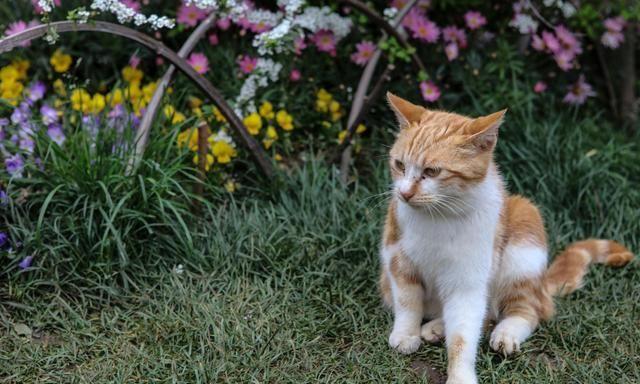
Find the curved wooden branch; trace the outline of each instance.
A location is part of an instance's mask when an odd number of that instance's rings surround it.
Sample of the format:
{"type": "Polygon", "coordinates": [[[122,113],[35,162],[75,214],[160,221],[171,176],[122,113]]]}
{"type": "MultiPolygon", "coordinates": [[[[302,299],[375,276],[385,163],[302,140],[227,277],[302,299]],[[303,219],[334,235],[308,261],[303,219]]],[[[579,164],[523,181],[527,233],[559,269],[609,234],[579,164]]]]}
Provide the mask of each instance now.
{"type": "MultiPolygon", "coordinates": [[[[128,172],[135,170],[138,166],[142,158],[147,145],[150,130],[163,97],[166,90],[176,69],[175,65],[170,65],[167,69],[162,78],[159,80],[153,95],[142,118],[136,134],[135,141],[136,145],[134,154],[129,164],[128,172]]],[[[215,13],[211,13],[191,34],[182,46],[178,52],[178,56],[185,59],[204,35],[211,27],[215,19],[215,13]]]]}
{"type": "Polygon", "coordinates": [[[240,136],[243,142],[251,152],[253,157],[267,177],[271,177],[274,172],[273,165],[260,145],[249,133],[240,119],[226,102],[220,92],[205,78],[199,74],[190,66],[188,62],[162,43],[143,33],[117,24],[107,22],[97,21],[90,24],[79,24],[69,21],[63,21],[33,27],[0,40],[0,54],[11,50],[22,43],[44,36],[50,27],[58,33],[88,31],[106,33],[120,36],[139,43],[150,49],[166,59],[192,80],[218,107],[223,115],[240,136]]]}

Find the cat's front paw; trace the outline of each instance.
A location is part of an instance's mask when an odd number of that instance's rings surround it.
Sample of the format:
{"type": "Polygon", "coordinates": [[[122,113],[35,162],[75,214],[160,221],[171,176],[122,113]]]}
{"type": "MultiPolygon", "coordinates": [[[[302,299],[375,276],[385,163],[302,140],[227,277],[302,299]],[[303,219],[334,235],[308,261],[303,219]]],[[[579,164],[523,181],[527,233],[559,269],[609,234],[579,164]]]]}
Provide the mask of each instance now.
{"type": "Polygon", "coordinates": [[[478,381],[474,369],[468,369],[464,370],[460,369],[453,372],[449,372],[446,384],[478,384],[478,381]]]}
{"type": "Polygon", "coordinates": [[[490,345],[493,350],[497,352],[501,352],[507,356],[520,351],[520,343],[518,335],[513,332],[507,327],[502,327],[498,326],[494,330],[491,335],[490,341],[490,345]]]}
{"type": "Polygon", "coordinates": [[[410,354],[416,352],[419,348],[421,344],[421,339],[419,335],[410,335],[404,334],[397,332],[392,332],[389,338],[389,345],[393,348],[399,352],[405,354],[410,354]]]}

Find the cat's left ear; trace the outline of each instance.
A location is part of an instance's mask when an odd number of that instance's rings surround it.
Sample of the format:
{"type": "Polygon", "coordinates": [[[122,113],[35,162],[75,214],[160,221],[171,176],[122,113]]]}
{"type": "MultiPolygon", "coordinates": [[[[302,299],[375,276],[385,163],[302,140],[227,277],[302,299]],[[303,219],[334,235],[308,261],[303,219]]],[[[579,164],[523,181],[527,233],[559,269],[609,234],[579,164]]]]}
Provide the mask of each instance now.
{"type": "Polygon", "coordinates": [[[466,130],[466,131],[470,136],[469,140],[472,142],[475,147],[482,151],[488,151],[493,150],[497,141],[499,128],[502,123],[504,116],[508,109],[503,109],[501,111],[474,119],[466,130]]]}

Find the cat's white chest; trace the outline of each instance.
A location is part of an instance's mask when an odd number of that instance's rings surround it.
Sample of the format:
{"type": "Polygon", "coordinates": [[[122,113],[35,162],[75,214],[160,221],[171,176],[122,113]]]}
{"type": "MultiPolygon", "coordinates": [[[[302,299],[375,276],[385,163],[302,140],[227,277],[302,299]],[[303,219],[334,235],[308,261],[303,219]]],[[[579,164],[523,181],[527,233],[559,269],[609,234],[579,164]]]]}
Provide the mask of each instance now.
{"type": "Polygon", "coordinates": [[[444,292],[455,286],[466,285],[485,285],[488,279],[491,268],[494,238],[499,215],[499,209],[493,210],[489,209],[475,212],[464,218],[446,218],[431,216],[423,211],[417,210],[405,204],[400,203],[397,210],[399,223],[401,231],[400,245],[404,253],[418,267],[426,285],[432,285],[439,292],[444,292]]]}

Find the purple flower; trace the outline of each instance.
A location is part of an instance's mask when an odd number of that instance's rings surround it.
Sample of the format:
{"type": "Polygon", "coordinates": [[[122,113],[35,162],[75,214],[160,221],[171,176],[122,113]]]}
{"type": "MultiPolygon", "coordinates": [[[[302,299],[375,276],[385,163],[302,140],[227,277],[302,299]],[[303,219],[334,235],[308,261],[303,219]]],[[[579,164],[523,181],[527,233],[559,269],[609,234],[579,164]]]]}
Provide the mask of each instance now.
{"type": "Polygon", "coordinates": [[[7,194],[4,190],[0,190],[0,206],[4,206],[8,204],[9,198],[7,194]]]}
{"type": "Polygon", "coordinates": [[[463,29],[452,26],[446,26],[442,31],[442,35],[445,42],[452,43],[456,43],[459,47],[464,48],[467,46],[467,40],[465,31],[463,29]]]}
{"type": "Polygon", "coordinates": [[[24,270],[30,267],[32,263],[34,256],[32,255],[25,257],[19,264],[20,269],[24,270]]]}
{"type": "Polygon", "coordinates": [[[31,112],[27,103],[24,102],[20,104],[18,108],[15,108],[11,116],[11,122],[15,124],[21,124],[27,121],[30,116],[31,116],[31,112]]]}
{"type": "Polygon", "coordinates": [[[46,92],[46,87],[44,83],[40,81],[35,81],[37,82],[32,83],[27,92],[29,100],[33,102],[37,101],[43,98],[46,92]]]}
{"type": "Polygon", "coordinates": [[[4,232],[0,232],[0,248],[2,248],[7,244],[9,240],[8,235],[4,232]]]}
{"type": "Polygon", "coordinates": [[[607,30],[611,32],[621,32],[626,25],[626,22],[623,17],[619,16],[617,17],[609,18],[604,21],[604,25],[607,30]]]}
{"type": "Polygon", "coordinates": [[[24,166],[24,162],[22,158],[19,154],[15,154],[14,156],[10,156],[5,158],[5,167],[8,173],[13,176],[20,177],[22,176],[22,171],[24,166]]]}
{"type": "Polygon", "coordinates": [[[46,104],[44,104],[40,109],[40,111],[42,118],[43,123],[46,125],[57,123],[59,118],[57,111],[53,108],[46,104]]]}
{"type": "Polygon", "coordinates": [[[579,105],[584,104],[587,98],[593,96],[596,94],[593,90],[593,87],[585,81],[584,75],[581,75],[576,83],[569,87],[569,91],[563,99],[563,102],[570,104],[579,105]]]}
{"type": "Polygon", "coordinates": [[[55,123],[48,126],[47,133],[51,140],[55,142],[56,144],[61,145],[63,144],[66,138],[60,124],[55,123]]]}
{"type": "Polygon", "coordinates": [[[34,142],[31,138],[27,137],[20,139],[19,148],[28,153],[32,153],[35,147],[35,143],[34,142]]]}

